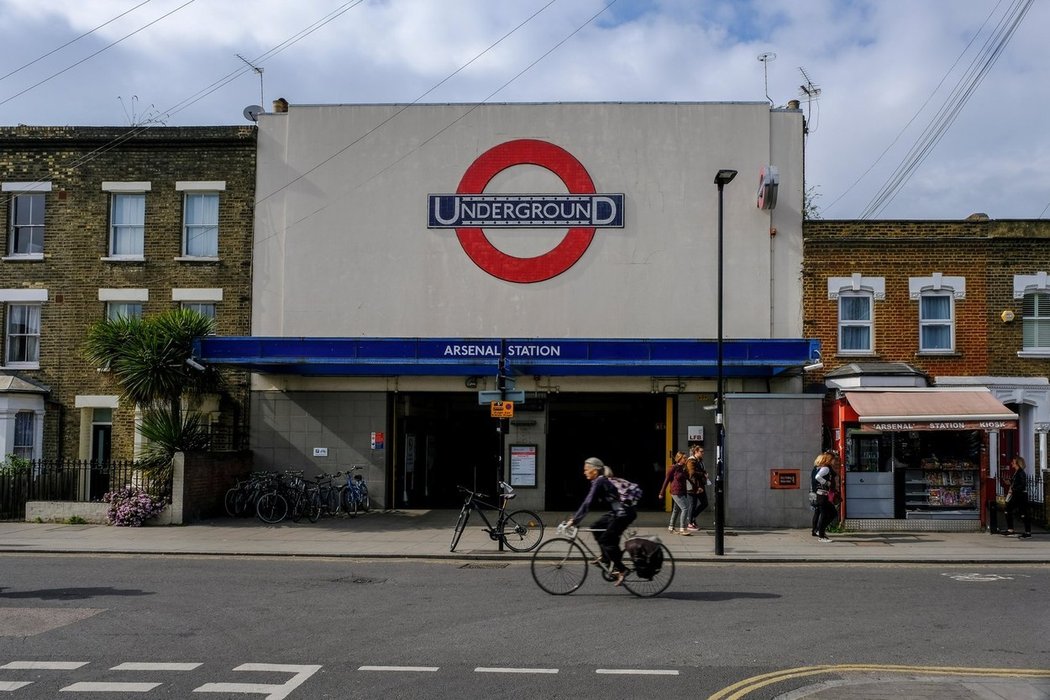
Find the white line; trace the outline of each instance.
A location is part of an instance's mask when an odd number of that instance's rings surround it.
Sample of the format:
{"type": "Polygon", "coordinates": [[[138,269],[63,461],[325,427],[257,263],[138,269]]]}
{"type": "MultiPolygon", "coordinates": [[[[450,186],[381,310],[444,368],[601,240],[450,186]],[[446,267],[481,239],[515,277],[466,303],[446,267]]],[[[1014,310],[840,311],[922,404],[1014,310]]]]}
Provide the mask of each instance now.
{"type": "Polygon", "coordinates": [[[11,692],[32,684],[32,681],[0,681],[0,692],[11,692]]]}
{"type": "Polygon", "coordinates": [[[597,674],[639,675],[679,675],[679,670],[641,669],[596,669],[597,674]]]}
{"type": "Polygon", "coordinates": [[[295,674],[283,684],[208,683],[197,688],[192,692],[219,693],[243,693],[266,694],[266,700],[282,700],[319,670],[322,665],[272,664],[262,663],[246,663],[235,667],[232,671],[269,671],[295,674]]]}
{"type": "Polygon", "coordinates": [[[130,683],[108,682],[78,682],[60,689],[60,691],[79,692],[147,692],[163,684],[160,683],[130,683]]]}
{"type": "Polygon", "coordinates": [[[0,669],[7,670],[74,670],[86,665],[89,662],[57,662],[35,661],[14,661],[1,666],[0,669]]]}
{"type": "Polygon", "coordinates": [[[110,670],[121,671],[188,671],[196,669],[203,664],[199,662],[189,662],[183,663],[173,662],[125,662],[111,668],[110,670]]]}
{"type": "Polygon", "coordinates": [[[282,688],[280,685],[266,684],[230,683],[208,683],[197,688],[192,692],[219,693],[261,694],[269,696],[282,688]]]}
{"type": "Polygon", "coordinates": [[[439,667],[409,666],[370,666],[366,665],[358,668],[359,671],[387,671],[420,672],[435,672],[439,670],[439,667]]]}
{"type": "Polygon", "coordinates": [[[473,672],[480,673],[509,673],[532,674],[557,674],[560,669],[538,668],[516,668],[494,667],[476,667],[473,672]]]}

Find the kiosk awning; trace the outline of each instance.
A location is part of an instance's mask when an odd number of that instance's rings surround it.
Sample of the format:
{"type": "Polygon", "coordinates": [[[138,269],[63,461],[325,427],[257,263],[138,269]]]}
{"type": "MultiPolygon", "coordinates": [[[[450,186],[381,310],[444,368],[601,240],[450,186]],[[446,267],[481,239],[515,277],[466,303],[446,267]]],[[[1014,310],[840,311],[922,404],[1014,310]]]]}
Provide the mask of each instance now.
{"type": "Polygon", "coordinates": [[[992,430],[1016,428],[1018,416],[1006,407],[987,390],[972,389],[962,390],[924,389],[913,391],[846,391],[845,395],[848,402],[858,415],[860,422],[871,428],[883,430],[964,430],[979,429],[992,430]]]}

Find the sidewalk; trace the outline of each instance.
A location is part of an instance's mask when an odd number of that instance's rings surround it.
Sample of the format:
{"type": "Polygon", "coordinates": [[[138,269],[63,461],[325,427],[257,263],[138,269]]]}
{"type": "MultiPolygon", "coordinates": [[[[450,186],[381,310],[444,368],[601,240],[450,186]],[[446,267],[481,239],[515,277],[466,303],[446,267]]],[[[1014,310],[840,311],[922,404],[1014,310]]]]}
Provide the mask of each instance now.
{"type": "MultiPolygon", "coordinates": [[[[448,551],[457,510],[409,510],[366,513],[355,518],[324,518],[315,524],[286,522],[272,527],[253,519],[215,519],[189,525],[130,528],[101,525],[71,525],[47,523],[0,522],[0,552],[280,556],[317,556],[383,558],[528,559],[530,553],[500,552],[497,543],[489,539],[476,515],[472,516],[455,554],[448,551]]],[[[717,556],[711,523],[686,538],[666,531],[666,513],[642,512],[634,526],[640,535],[658,535],[679,562],[764,562],[951,563],[1050,564],[1050,533],[1037,525],[1032,538],[1024,540],[978,532],[960,533],[914,532],[832,534],[832,543],[820,543],[805,529],[741,530],[726,528],[723,556],[717,556]]],[[[554,528],[565,513],[544,512],[545,540],[555,535],[554,528]]]]}

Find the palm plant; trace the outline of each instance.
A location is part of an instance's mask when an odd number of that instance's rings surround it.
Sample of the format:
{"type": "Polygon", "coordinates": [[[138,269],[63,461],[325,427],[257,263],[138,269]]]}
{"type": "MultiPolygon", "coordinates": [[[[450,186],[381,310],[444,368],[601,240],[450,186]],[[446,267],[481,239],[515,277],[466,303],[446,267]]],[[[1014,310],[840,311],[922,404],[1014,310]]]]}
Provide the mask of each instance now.
{"type": "Polygon", "coordinates": [[[219,391],[223,387],[222,375],[215,368],[196,369],[187,364],[192,355],[192,339],[212,333],[213,321],[193,310],[175,309],[153,317],[108,319],[94,324],[88,331],[85,352],[88,359],[106,369],[121,388],[123,397],[142,407],[143,419],[139,431],[149,442],[139,459],[145,470],[169,466],[175,452],[206,446],[208,435],[200,414],[195,409],[202,395],[219,391]]]}

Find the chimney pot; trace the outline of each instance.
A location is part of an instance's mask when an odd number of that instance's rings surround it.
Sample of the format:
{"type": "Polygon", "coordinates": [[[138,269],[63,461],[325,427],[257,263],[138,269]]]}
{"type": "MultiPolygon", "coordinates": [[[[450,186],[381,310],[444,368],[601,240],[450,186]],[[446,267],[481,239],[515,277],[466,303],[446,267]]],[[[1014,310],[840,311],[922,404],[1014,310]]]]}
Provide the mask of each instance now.
{"type": "Polygon", "coordinates": [[[286,113],[288,110],[288,102],[283,98],[278,98],[273,101],[273,113],[286,113]]]}

